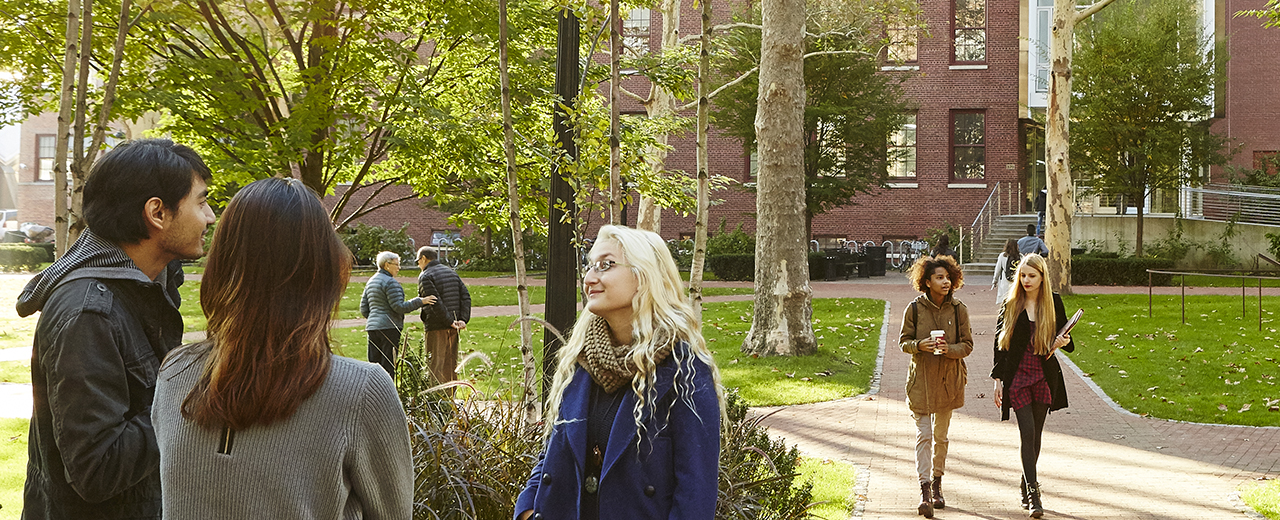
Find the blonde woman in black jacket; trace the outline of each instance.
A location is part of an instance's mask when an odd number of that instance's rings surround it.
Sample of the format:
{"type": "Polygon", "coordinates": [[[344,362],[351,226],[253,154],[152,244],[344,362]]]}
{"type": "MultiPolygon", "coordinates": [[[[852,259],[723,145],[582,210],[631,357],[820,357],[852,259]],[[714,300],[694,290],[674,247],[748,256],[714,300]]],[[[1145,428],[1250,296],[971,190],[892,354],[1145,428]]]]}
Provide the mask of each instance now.
{"type": "Polygon", "coordinates": [[[1009,292],[997,323],[994,363],[991,376],[994,380],[994,403],[1002,410],[1002,420],[1008,420],[1011,409],[1017,419],[1021,439],[1022,484],[1022,502],[1032,518],[1040,518],[1043,514],[1041,492],[1036,473],[1036,468],[1044,425],[1049,412],[1068,407],[1061,368],[1055,355],[1058,349],[1071,353],[1075,347],[1069,335],[1059,335],[1058,331],[1067,323],[1065,308],[1058,294],[1052,292],[1048,283],[1047,262],[1039,254],[1024,255],[1019,266],[1015,284],[1009,292]]]}

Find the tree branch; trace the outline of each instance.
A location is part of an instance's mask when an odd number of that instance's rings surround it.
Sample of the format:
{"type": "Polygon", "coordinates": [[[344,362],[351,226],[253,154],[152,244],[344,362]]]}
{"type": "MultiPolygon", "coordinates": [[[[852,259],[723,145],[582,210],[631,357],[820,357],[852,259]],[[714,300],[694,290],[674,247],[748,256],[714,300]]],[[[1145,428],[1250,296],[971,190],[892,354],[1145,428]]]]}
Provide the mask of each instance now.
{"type": "MultiPolygon", "coordinates": [[[[732,23],[728,24],[723,24],[714,26],[710,29],[712,32],[728,30],[736,28],[746,28],[761,29],[761,25],[757,24],[743,23],[732,23]]],[[[678,40],[680,44],[684,44],[690,41],[696,40],[701,38],[701,34],[696,34],[683,37],[678,40]]]]}
{"type": "MultiPolygon", "coordinates": [[[[740,83],[758,71],[759,67],[756,66],[743,73],[738,77],[713,91],[707,95],[707,99],[709,100],[723,91],[740,83]]],[[[698,103],[698,100],[682,106],[678,107],[678,111],[688,110],[696,107],[698,103]]]]}
{"type": "Polygon", "coordinates": [[[621,93],[626,95],[637,101],[643,105],[648,104],[651,100],[643,97],[628,90],[624,87],[619,87],[621,93]]]}
{"type": "Polygon", "coordinates": [[[1075,13],[1075,22],[1077,23],[1090,17],[1114,1],[1115,0],[1099,0],[1099,1],[1075,13]]]}

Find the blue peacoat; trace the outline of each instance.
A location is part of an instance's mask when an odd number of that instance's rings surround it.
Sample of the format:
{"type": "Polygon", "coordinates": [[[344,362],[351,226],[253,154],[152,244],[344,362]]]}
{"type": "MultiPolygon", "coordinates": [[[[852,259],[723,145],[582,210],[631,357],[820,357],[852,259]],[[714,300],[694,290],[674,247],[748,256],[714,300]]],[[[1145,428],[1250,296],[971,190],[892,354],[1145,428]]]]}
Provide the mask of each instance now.
{"type": "MultiPolygon", "coordinates": [[[[709,366],[694,357],[687,345],[682,343],[657,369],[654,387],[656,406],[647,406],[643,415],[644,439],[639,443],[633,411],[637,401],[635,393],[625,388],[622,402],[614,419],[604,458],[599,485],[600,517],[613,520],[654,519],[709,520],[713,518],[717,502],[720,419],[719,402],[709,366]],[[678,376],[682,396],[678,397],[673,386],[678,376]],[[691,379],[693,393],[686,394],[691,379]]],[[[533,510],[532,520],[577,520],[584,486],[588,410],[591,381],[589,374],[579,366],[565,391],[560,410],[560,423],[555,428],[540,459],[516,502],[515,517],[528,510],[533,510]]]]}

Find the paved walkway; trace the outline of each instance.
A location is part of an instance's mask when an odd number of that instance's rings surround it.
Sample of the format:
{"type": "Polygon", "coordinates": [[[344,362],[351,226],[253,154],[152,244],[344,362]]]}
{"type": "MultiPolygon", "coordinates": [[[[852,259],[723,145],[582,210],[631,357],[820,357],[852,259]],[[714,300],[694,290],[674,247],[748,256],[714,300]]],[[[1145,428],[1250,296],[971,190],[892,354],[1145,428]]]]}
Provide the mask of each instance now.
{"type": "MultiPolygon", "coordinates": [[[[1113,407],[1108,398],[1068,362],[1065,376],[1071,406],[1048,417],[1039,469],[1045,492],[1046,517],[1086,520],[1125,519],[1259,519],[1240,502],[1234,489],[1247,480],[1280,474],[1280,428],[1190,424],[1143,418],[1113,407]]],[[[904,402],[908,357],[895,347],[903,308],[916,294],[901,275],[892,272],[886,277],[850,281],[813,283],[815,297],[863,297],[887,300],[886,344],[872,395],[821,403],[778,408],[765,422],[773,431],[811,456],[849,461],[859,468],[856,518],[915,519],[919,490],[914,473],[914,426],[904,402]]],[[[994,297],[983,280],[959,290],[958,296],[969,305],[977,346],[967,361],[970,375],[966,406],[956,412],[952,422],[946,486],[948,507],[935,513],[938,519],[1014,519],[1027,517],[1018,507],[1017,482],[1019,474],[1017,428],[1013,421],[1002,422],[991,400],[990,349],[996,313],[994,297]]],[[[29,385],[0,385],[1,408],[22,411],[17,416],[30,416],[29,385]]],[[[1140,293],[1147,288],[1079,287],[1081,293],[1140,293]]],[[[517,315],[517,307],[476,308],[475,316],[517,315]]],[[[0,350],[0,358],[30,358],[29,349],[0,350]]],[[[1188,289],[1188,294],[1240,294],[1235,289],[1188,289]]],[[[710,297],[710,301],[750,299],[749,295],[710,297]]],[[[1159,294],[1178,294],[1178,287],[1156,289],[1159,294]]],[[[515,280],[497,279],[492,285],[512,285],[515,280]]],[[[356,326],[361,320],[344,320],[340,326],[356,326]]],[[[1265,289],[1264,294],[1280,295],[1280,289],[1265,289]]]]}
{"type": "MultiPolygon", "coordinates": [[[[1234,489],[1243,482],[1264,475],[1275,478],[1280,471],[1280,428],[1189,424],[1142,418],[1112,407],[1104,395],[1067,362],[1066,383],[1071,406],[1048,417],[1038,469],[1045,492],[1046,518],[1091,519],[1258,519],[1239,500],[1234,489]]],[[[876,519],[915,519],[920,496],[914,469],[914,424],[905,403],[905,382],[909,357],[895,345],[903,309],[915,295],[904,279],[891,275],[883,281],[897,280],[898,284],[845,282],[814,284],[816,294],[875,298],[889,301],[887,334],[878,389],[873,395],[822,403],[784,407],[764,421],[773,431],[811,456],[849,461],[859,468],[856,517],[876,519]]],[[[1006,519],[1027,518],[1018,503],[1017,483],[1020,473],[1016,422],[1002,422],[991,398],[991,348],[997,306],[984,281],[958,290],[958,296],[969,306],[975,335],[975,352],[967,360],[970,378],[965,407],[955,412],[950,432],[950,449],[944,489],[949,505],[935,514],[935,519],[1006,519]]],[[[1146,288],[1079,288],[1078,293],[1145,292],[1146,288]]],[[[1197,289],[1194,294],[1231,294],[1231,290],[1197,289]]],[[[1162,293],[1174,294],[1178,288],[1163,288],[1162,293]]]]}

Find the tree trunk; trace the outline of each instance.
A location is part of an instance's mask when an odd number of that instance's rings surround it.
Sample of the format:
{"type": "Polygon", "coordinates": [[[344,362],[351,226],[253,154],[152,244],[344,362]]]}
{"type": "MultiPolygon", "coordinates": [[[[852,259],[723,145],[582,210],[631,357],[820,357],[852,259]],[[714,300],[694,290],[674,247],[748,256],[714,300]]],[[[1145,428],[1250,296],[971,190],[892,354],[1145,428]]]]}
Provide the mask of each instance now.
{"type": "Polygon", "coordinates": [[[1144,217],[1145,203],[1145,196],[1147,192],[1144,187],[1139,193],[1135,206],[1137,219],[1136,224],[1135,250],[1134,257],[1141,257],[1143,253],[1144,217]]]}
{"type": "Polygon", "coordinates": [[[805,231],[806,200],[803,149],[803,117],[806,97],[803,64],[805,21],[805,0],[763,0],[762,5],[762,38],[758,106],[755,122],[759,160],[757,199],[757,242],[755,256],[756,291],[752,326],[742,347],[744,353],[762,356],[811,354],[817,349],[811,322],[812,314],[805,231]]]}
{"type": "Polygon", "coordinates": [[[84,184],[96,150],[85,150],[87,107],[87,97],[89,86],[89,76],[91,68],[93,29],[93,0],[83,0],[81,22],[80,51],[72,136],[73,149],[70,168],[71,172],[70,200],[67,214],[68,228],[67,243],[74,243],[85,226],[81,212],[84,184]]]}
{"type": "MultiPolygon", "coordinates": [[[[681,5],[679,0],[663,0],[660,5],[661,15],[663,22],[661,51],[665,52],[679,47],[679,30],[681,14],[681,5]]],[[[676,111],[676,101],[674,95],[654,82],[651,87],[650,97],[646,107],[649,118],[659,118],[673,115],[676,111]]],[[[649,197],[641,196],[637,220],[637,228],[649,230],[661,235],[661,208],[649,197]]],[[[646,161],[655,176],[661,176],[665,168],[666,151],[658,146],[654,146],[646,155],[646,161]]],[[[668,135],[664,134],[656,137],[657,144],[664,147],[668,142],[668,135]]]]}
{"type": "Polygon", "coordinates": [[[524,393],[521,400],[526,420],[531,425],[539,420],[537,364],[533,356],[531,323],[527,318],[531,317],[530,301],[525,268],[525,260],[519,211],[519,194],[517,186],[516,163],[511,106],[510,80],[509,75],[507,0],[499,0],[499,66],[504,135],[504,147],[508,185],[509,209],[509,222],[512,232],[518,299],[520,309],[521,353],[523,364],[524,393]]]}
{"type": "Polygon", "coordinates": [[[709,116],[709,78],[710,68],[709,57],[711,41],[711,0],[701,0],[701,27],[698,74],[697,141],[696,155],[697,181],[694,248],[690,273],[690,290],[689,295],[696,319],[700,322],[702,317],[703,281],[708,234],[707,228],[709,201],[709,165],[708,142],[709,116]]]}
{"type": "Polygon", "coordinates": [[[53,174],[55,189],[54,199],[55,213],[55,244],[57,256],[61,257],[68,249],[69,225],[67,170],[68,146],[70,137],[73,103],[76,90],[74,82],[79,44],[81,5],[78,0],[69,0],[65,38],[65,50],[60,90],[60,99],[53,174]]]}
{"type": "Polygon", "coordinates": [[[610,0],[610,47],[611,51],[610,62],[610,135],[609,139],[610,153],[610,186],[609,207],[610,224],[622,224],[622,195],[620,171],[621,167],[620,148],[620,95],[622,87],[620,80],[620,56],[623,51],[621,41],[621,22],[619,0],[610,0]]]}
{"type": "Polygon", "coordinates": [[[1095,13],[1114,0],[1101,0],[1077,13],[1074,0],[1055,0],[1050,44],[1051,80],[1047,112],[1046,135],[1047,190],[1045,242],[1049,250],[1048,262],[1051,286],[1056,293],[1071,294],[1071,225],[1075,208],[1074,189],[1069,166],[1069,131],[1071,92],[1071,66],[1074,28],[1079,21],[1095,13]]]}

